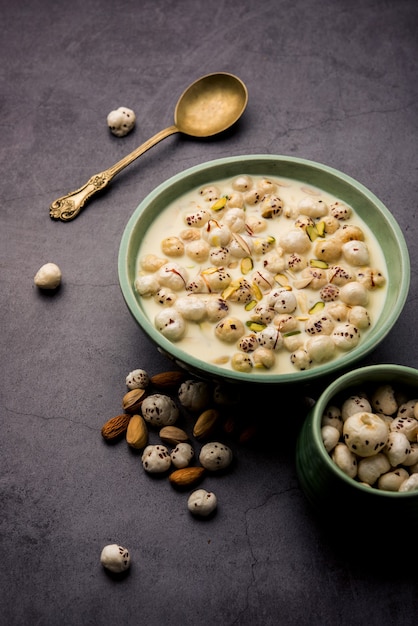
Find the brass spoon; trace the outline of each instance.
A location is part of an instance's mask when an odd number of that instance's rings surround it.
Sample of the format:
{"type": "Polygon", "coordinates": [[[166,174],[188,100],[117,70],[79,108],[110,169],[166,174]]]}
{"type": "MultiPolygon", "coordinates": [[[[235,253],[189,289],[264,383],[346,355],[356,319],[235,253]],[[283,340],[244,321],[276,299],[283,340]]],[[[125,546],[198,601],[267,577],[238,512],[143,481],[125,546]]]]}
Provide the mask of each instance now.
{"type": "Polygon", "coordinates": [[[92,195],[106,187],[112,179],[116,175],[146,151],[168,136],[179,132],[194,137],[208,137],[224,131],[234,124],[240,117],[245,109],[248,99],[247,89],[241,80],[232,74],[224,73],[216,73],[206,75],[197,80],[188,87],[180,97],[175,108],[174,117],[174,124],[156,134],[114,165],[100,173],[94,175],[81,187],[75,191],[57,199],[50,206],[50,218],[59,220],[68,221],[76,217],[86,202],[92,195]]]}

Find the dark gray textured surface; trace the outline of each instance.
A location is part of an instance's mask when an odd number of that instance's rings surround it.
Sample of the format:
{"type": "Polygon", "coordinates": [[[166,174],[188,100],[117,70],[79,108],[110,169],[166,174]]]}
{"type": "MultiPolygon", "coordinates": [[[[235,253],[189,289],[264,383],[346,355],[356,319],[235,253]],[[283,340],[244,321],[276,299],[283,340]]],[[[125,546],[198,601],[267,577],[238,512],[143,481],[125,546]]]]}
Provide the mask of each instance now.
{"type": "MultiPolygon", "coordinates": [[[[155,374],[169,365],[148,342],[129,315],[118,286],[117,250],[125,224],[141,199],[167,177],[197,163],[233,154],[276,153],[316,160],[346,172],[368,187],[390,208],[402,228],[411,253],[412,273],[410,296],[397,325],[366,363],[391,362],[417,366],[416,316],[417,298],[417,111],[418,6],[415,0],[264,0],[178,0],[74,0],[65,4],[46,0],[2,2],[1,70],[0,287],[1,342],[0,425],[0,551],[1,625],[216,624],[258,625],[417,624],[418,577],[410,562],[416,563],[417,531],[400,519],[400,532],[388,528],[379,558],[344,546],[351,529],[342,527],[338,546],[329,541],[328,528],[315,522],[295,476],[293,430],[268,449],[236,447],[237,463],[230,474],[205,483],[218,494],[219,514],[202,524],[189,517],[184,494],[176,493],[166,481],[151,481],[124,444],[109,448],[99,435],[103,421],[119,413],[126,373],[139,366],[155,374]],[[193,79],[214,71],[236,72],[249,89],[249,108],[233,134],[205,142],[173,136],[151,150],[115,180],[107,192],[92,202],[72,223],[50,221],[48,204],[111,164],[171,122],[177,97],[193,79]],[[132,551],[133,564],[129,577],[117,582],[106,576],[98,561],[103,545],[119,541],[132,551]],[[106,114],[121,104],[135,109],[138,120],[135,131],[121,140],[111,136],[106,127],[106,114]],[[63,287],[51,297],[40,293],[32,283],[36,270],[51,259],[63,270],[63,287]],[[394,542],[401,558],[391,561],[385,542],[394,542]]],[[[359,512],[359,524],[366,536],[375,532],[359,512]]]]}

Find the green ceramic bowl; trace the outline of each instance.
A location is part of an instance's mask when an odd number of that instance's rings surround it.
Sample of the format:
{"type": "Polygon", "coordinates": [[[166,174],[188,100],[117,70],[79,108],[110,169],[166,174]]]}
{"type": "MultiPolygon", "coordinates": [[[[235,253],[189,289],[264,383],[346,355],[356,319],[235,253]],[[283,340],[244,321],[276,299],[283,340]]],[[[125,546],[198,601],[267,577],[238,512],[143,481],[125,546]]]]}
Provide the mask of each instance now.
{"type": "Polygon", "coordinates": [[[332,460],[324,447],[321,435],[321,421],[323,412],[329,404],[338,404],[340,398],[348,396],[372,384],[391,384],[395,387],[405,389],[412,399],[418,397],[418,370],[404,366],[389,364],[381,364],[356,369],[339,377],[325,389],[303,423],[297,442],[296,451],[296,468],[301,487],[309,501],[320,516],[325,518],[330,525],[334,522],[344,521],[370,525],[375,521],[389,529],[388,523],[407,523],[412,525],[418,523],[418,492],[389,492],[366,486],[347,476],[332,460]]]}
{"type": "Polygon", "coordinates": [[[251,383],[305,383],[323,376],[332,375],[339,369],[348,368],[371,352],[387,335],[397,320],[403,308],[408,293],[410,277],[410,265],[407,247],[401,231],[394,217],[378,198],[362,185],[345,174],[321,164],[297,158],[271,155],[248,155],[225,158],[200,164],[176,175],[160,185],[141,202],[127,223],[120,245],[118,264],[120,285],[128,308],[141,328],[156,345],[160,351],[193,374],[231,382],[251,383]],[[357,347],[340,358],[307,370],[280,374],[235,372],[190,356],[178,345],[169,341],[156,330],[152,320],[148,319],[133,287],[138,253],[145,232],[157,215],[171,203],[188,191],[223,178],[233,177],[243,173],[273,177],[285,177],[316,186],[338,197],[355,208],[360,217],[367,223],[375,234],[384,252],[388,273],[388,285],[386,301],[380,315],[365,339],[357,347]]]}

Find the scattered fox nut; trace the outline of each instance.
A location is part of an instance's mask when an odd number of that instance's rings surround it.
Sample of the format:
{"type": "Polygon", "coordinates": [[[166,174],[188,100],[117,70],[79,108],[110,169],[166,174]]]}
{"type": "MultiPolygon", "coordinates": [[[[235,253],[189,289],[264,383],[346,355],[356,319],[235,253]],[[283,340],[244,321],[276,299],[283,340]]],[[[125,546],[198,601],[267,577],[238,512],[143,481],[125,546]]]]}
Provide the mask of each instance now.
{"type": "Polygon", "coordinates": [[[100,559],[103,566],[108,570],[114,573],[120,573],[126,571],[130,566],[130,555],[127,549],[117,544],[109,544],[103,548],[100,559]]]}
{"type": "Polygon", "coordinates": [[[209,515],[216,509],[217,505],[217,499],[214,493],[206,491],[205,489],[198,489],[191,494],[188,499],[188,508],[190,512],[194,515],[205,517],[209,515]]]}
{"type": "Polygon", "coordinates": [[[134,111],[126,107],[119,107],[119,108],[110,112],[107,117],[107,123],[110,130],[115,136],[122,137],[126,135],[133,129],[135,124],[136,118],[134,111]]]}
{"type": "Polygon", "coordinates": [[[62,274],[60,268],[54,263],[49,262],[45,264],[39,269],[34,278],[35,285],[41,289],[47,289],[51,290],[55,289],[60,285],[61,281],[62,274]]]}

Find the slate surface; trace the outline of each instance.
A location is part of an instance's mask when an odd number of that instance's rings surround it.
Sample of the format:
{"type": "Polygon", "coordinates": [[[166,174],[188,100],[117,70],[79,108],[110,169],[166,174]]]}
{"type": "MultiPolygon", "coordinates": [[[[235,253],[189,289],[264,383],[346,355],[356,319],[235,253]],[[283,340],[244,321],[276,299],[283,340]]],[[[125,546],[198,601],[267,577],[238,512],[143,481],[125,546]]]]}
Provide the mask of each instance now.
{"type": "MultiPolygon", "coordinates": [[[[417,576],[408,566],[416,560],[416,529],[399,519],[399,529],[387,528],[379,556],[366,550],[345,548],[353,529],[341,527],[338,542],[330,541],[330,529],[316,521],[297,482],[294,464],[294,444],[300,415],[289,406],[276,419],[294,423],[274,440],[266,426],[265,446],[235,446],[236,464],[231,472],[205,484],[218,495],[220,504],[217,516],[201,524],[188,515],[185,498],[165,481],[151,480],[124,444],[108,447],[99,435],[103,421],[119,413],[126,373],[144,366],[152,375],[171,366],[147,340],[128,313],[118,284],[117,253],[124,227],[139,202],[159,183],[192,165],[216,158],[254,153],[282,154],[315,160],[342,170],[368,187],[388,206],[402,228],[411,253],[412,277],[409,299],[398,322],[386,340],[364,363],[394,362],[416,367],[418,360],[416,335],[417,277],[417,106],[418,4],[413,0],[313,1],[293,0],[178,0],[74,0],[65,4],[44,0],[2,2],[1,70],[0,289],[1,342],[0,425],[1,625],[23,626],[145,624],[299,625],[416,624],[418,611],[417,576]],[[233,133],[207,142],[175,135],[154,148],[122,174],[71,223],[53,222],[47,213],[51,201],[77,187],[173,121],[175,101],[188,84],[201,75],[218,71],[234,72],[248,85],[248,109],[233,133]],[[129,576],[120,582],[107,577],[98,560],[103,545],[115,542],[128,546],[134,560],[129,576]],[[135,109],[138,120],[135,131],[121,140],[106,130],[107,112],[121,105],[135,109]],[[53,296],[40,293],[33,284],[34,273],[46,261],[55,261],[63,271],[63,286],[53,296]],[[387,544],[396,547],[397,559],[388,556],[387,544]]],[[[375,533],[359,510],[359,527],[367,537],[375,533]]],[[[261,396],[251,398],[255,411],[271,410],[261,396]]]]}

